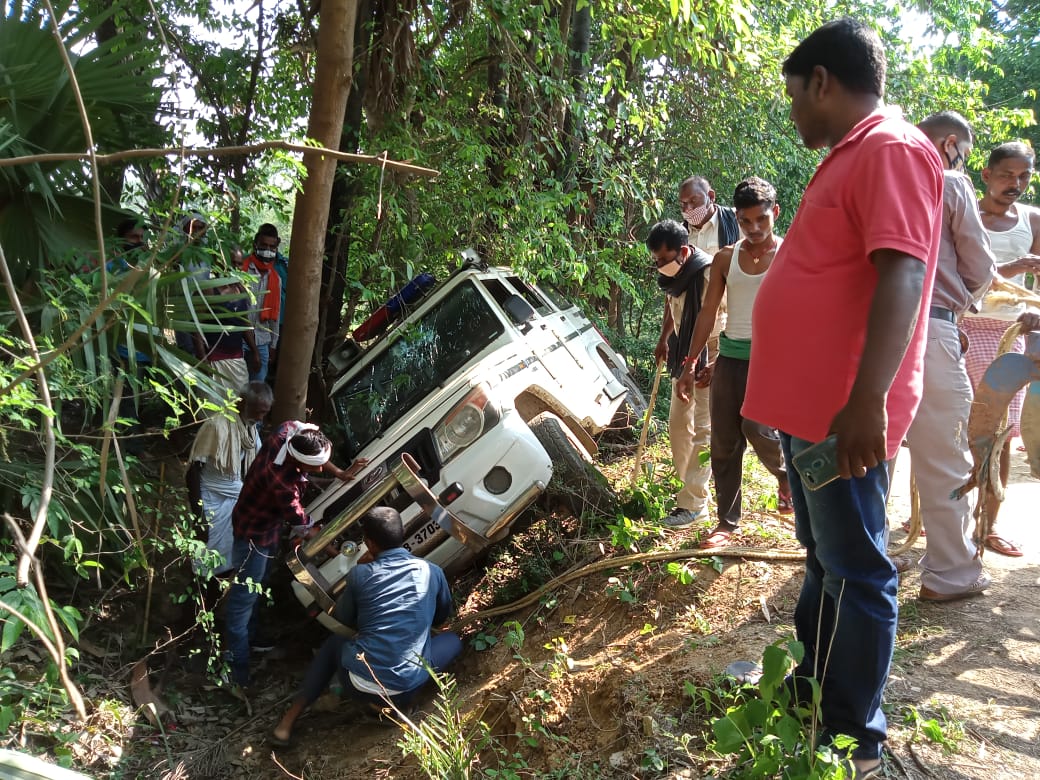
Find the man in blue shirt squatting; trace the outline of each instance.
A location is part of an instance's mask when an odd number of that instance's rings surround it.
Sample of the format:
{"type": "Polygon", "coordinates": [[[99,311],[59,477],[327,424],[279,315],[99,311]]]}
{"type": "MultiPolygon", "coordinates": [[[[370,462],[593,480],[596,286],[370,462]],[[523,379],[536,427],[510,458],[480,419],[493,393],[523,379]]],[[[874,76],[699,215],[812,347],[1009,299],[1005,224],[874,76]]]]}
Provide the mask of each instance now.
{"type": "Polygon", "coordinates": [[[427,666],[438,672],[450,665],[462,651],[461,639],[453,632],[431,633],[431,627],[441,625],[453,614],[453,602],[446,578],[440,567],[416,556],[402,546],[404,535],[400,513],[389,507],[374,507],[359,520],[368,552],[347,576],[345,588],[336,606],[335,619],[358,631],[352,640],[336,635],[329,636],[312,663],[292,704],[268,736],[270,744],[288,747],[296,719],[323,693],[336,676],[345,691],[355,699],[380,708],[388,698],[397,707],[406,706],[429,678],[427,666]]]}

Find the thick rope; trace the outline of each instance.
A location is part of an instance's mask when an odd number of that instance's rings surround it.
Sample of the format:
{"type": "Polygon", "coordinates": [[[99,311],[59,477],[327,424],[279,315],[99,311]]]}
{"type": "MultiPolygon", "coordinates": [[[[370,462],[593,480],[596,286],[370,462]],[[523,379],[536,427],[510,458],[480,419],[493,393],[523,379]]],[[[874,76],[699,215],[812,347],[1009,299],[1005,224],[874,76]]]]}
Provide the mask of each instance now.
{"type": "Polygon", "coordinates": [[[509,614],[537,603],[543,595],[558,588],[567,583],[601,571],[614,569],[633,564],[700,558],[722,557],[785,562],[805,561],[805,552],[798,550],[775,550],[738,546],[731,546],[713,550],[689,549],[650,552],[602,559],[579,567],[549,581],[531,593],[508,604],[480,611],[459,618],[450,625],[453,630],[474,621],[485,620],[509,614]]]}
{"type": "MultiPolygon", "coordinates": [[[[987,457],[977,467],[978,497],[974,513],[976,524],[973,537],[978,545],[980,555],[984,545],[980,542],[989,535],[991,520],[985,510],[985,492],[988,488],[1001,503],[1005,497],[1005,489],[999,475],[1000,454],[1010,434],[1008,423],[1008,409],[1003,416],[993,445],[987,457]]],[[[920,509],[920,497],[913,468],[911,463],[910,488],[911,512],[907,537],[901,544],[889,550],[889,556],[893,558],[907,552],[913,547],[921,533],[923,526],[920,509]]],[[[1026,302],[1040,304],[1040,298],[1024,288],[1009,282],[994,282],[994,286],[1012,303],[1026,302]]],[[[998,345],[997,358],[1009,352],[1022,330],[1020,323],[1015,322],[1005,332],[998,345]]]]}
{"type": "MultiPolygon", "coordinates": [[[[1005,487],[1000,477],[1000,461],[1002,452],[1011,434],[1011,430],[1008,424],[1008,409],[1005,409],[992,446],[982,463],[977,464],[978,497],[974,514],[976,522],[973,538],[977,545],[977,555],[981,557],[985,546],[985,540],[990,534],[993,519],[986,510],[986,498],[988,493],[992,493],[998,502],[1002,502],[1006,494],[1005,487]]],[[[1005,332],[998,345],[997,358],[1009,352],[1022,330],[1020,323],[1015,322],[1005,332]]]]}

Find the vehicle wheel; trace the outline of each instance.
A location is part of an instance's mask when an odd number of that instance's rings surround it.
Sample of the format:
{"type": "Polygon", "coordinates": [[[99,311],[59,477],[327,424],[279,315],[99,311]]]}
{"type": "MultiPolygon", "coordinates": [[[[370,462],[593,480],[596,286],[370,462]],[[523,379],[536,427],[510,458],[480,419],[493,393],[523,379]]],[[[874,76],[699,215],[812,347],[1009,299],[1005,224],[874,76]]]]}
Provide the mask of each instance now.
{"type": "MultiPolygon", "coordinates": [[[[634,443],[638,438],[639,427],[643,422],[648,407],[648,403],[641,389],[633,377],[627,372],[612,365],[611,370],[615,377],[625,386],[628,391],[624,401],[615,413],[609,426],[605,431],[606,441],[619,444],[627,444],[634,443]]],[[[656,429],[652,427],[651,432],[656,434],[656,429]]],[[[650,425],[655,425],[653,420],[650,425]]]]}
{"type": "Polygon", "coordinates": [[[624,410],[627,405],[630,414],[634,415],[633,424],[637,424],[644,418],[648,405],[647,400],[638,384],[629,372],[612,366],[612,372],[615,376],[627,389],[626,401],[618,411],[624,410]]]}
{"type": "Polygon", "coordinates": [[[553,476],[546,491],[549,497],[561,500],[577,517],[589,511],[604,515],[612,515],[619,506],[619,499],[605,476],[596,468],[588,452],[559,417],[549,412],[543,412],[529,421],[528,425],[551,458],[553,465],[553,476]]]}

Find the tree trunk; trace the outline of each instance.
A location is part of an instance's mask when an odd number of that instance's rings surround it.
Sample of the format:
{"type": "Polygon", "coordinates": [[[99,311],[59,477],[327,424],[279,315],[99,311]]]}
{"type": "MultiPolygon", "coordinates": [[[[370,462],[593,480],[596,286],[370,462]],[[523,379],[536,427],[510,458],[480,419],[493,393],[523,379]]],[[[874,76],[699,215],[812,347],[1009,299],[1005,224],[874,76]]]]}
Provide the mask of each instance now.
{"type": "Polygon", "coordinates": [[[609,294],[607,324],[618,333],[623,335],[624,331],[624,299],[621,287],[617,282],[611,281],[609,287],[609,294]]]}
{"type": "MultiPolygon", "coordinates": [[[[289,419],[304,419],[311,360],[318,323],[318,306],[329,205],[336,165],[334,160],[315,153],[307,153],[303,159],[307,175],[302,190],[297,197],[290,250],[292,259],[287,287],[284,326],[282,331],[273,418],[277,423],[289,419]]],[[[329,148],[338,148],[352,76],[354,31],[359,0],[323,0],[319,25],[317,61],[308,136],[329,148]]]]}
{"type": "MultiPolygon", "coordinates": [[[[346,176],[341,169],[334,182],[330,201],[329,218],[326,236],[326,268],[321,301],[322,319],[317,337],[314,360],[316,365],[325,366],[328,354],[342,342],[343,313],[346,291],[346,274],[352,238],[349,225],[350,216],[359,187],[357,176],[346,176]]],[[[354,58],[356,64],[347,103],[339,150],[349,152],[360,152],[363,119],[363,108],[371,59],[370,44],[372,9],[370,0],[358,0],[358,20],[355,25],[354,58]]]]}

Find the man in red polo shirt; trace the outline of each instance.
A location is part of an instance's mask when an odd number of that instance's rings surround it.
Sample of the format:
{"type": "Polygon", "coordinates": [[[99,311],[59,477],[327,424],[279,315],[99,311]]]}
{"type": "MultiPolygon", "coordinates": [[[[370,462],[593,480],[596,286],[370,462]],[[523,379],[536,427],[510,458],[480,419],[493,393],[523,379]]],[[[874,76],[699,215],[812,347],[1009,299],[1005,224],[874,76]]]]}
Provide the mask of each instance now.
{"type": "Polygon", "coordinates": [[[798,678],[815,677],[821,683],[824,738],[846,733],[857,740],[852,756],[857,779],[879,773],[881,744],[886,739],[886,721],[880,706],[894,645],[897,617],[897,574],[886,554],[888,466],[910,425],[921,396],[925,330],[939,240],[942,199],[942,165],[931,142],[883,101],[886,60],[880,39],[869,26],[846,17],[823,25],[796,47],[783,65],[793,122],[808,149],[831,148],[809,183],[790,229],[757,296],[753,315],[750,369],[743,416],[780,430],[786,461],[830,434],[837,435],[836,460],[840,479],[811,492],[794,469],[789,470],[799,540],[807,549],[806,573],[795,615],[796,632],[806,651],[792,681],[799,692],[798,678]]]}

